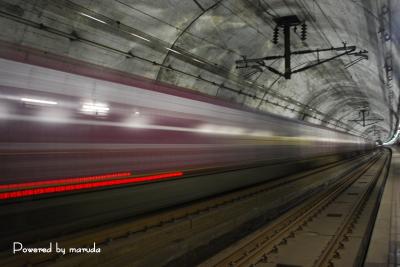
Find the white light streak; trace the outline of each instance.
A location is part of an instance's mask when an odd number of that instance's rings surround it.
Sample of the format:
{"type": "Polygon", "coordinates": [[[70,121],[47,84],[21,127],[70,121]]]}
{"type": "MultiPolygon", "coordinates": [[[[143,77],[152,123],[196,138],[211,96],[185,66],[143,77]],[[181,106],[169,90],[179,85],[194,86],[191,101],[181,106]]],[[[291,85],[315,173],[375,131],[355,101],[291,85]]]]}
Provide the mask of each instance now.
{"type": "Polygon", "coordinates": [[[79,13],[84,16],[97,21],[104,24],[108,24],[106,22],[96,18],[84,13],[80,12],[79,13]]]}
{"type": "Polygon", "coordinates": [[[200,127],[196,130],[202,133],[213,134],[233,135],[244,135],[245,133],[245,129],[237,127],[226,126],[212,125],[204,125],[200,127]]]}
{"type": "Polygon", "coordinates": [[[106,115],[109,111],[110,109],[107,104],[103,103],[95,102],[87,102],[82,105],[81,111],[86,114],[97,115],[106,115]]]}
{"type": "Polygon", "coordinates": [[[175,53],[180,54],[181,54],[181,53],[173,49],[169,48],[166,47],[166,49],[175,53]]]}
{"type": "Polygon", "coordinates": [[[150,40],[139,35],[132,33],[130,33],[131,35],[146,41],[149,42],[150,42],[150,40]]]}
{"type": "Polygon", "coordinates": [[[58,103],[54,101],[44,100],[40,99],[26,98],[21,98],[20,100],[23,102],[27,103],[38,104],[53,105],[57,105],[58,103]]]}
{"type": "Polygon", "coordinates": [[[199,60],[195,58],[191,58],[195,61],[203,64],[204,62],[199,60]]]}

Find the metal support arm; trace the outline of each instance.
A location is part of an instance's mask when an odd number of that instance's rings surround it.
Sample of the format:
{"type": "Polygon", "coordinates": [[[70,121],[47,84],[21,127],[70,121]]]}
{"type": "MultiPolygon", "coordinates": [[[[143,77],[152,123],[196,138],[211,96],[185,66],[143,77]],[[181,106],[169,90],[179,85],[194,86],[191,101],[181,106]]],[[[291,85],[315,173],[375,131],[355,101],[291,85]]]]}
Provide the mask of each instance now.
{"type": "Polygon", "coordinates": [[[236,60],[236,68],[245,68],[257,66],[261,66],[276,74],[286,78],[286,79],[290,79],[292,74],[307,70],[308,69],[327,62],[345,55],[350,55],[357,56],[364,59],[368,59],[368,51],[364,50],[356,52],[356,46],[347,46],[345,42],[342,47],[334,47],[319,49],[310,49],[295,51],[291,51],[291,43],[290,28],[298,25],[302,22],[295,16],[288,16],[286,17],[276,18],[275,21],[277,23],[277,27],[283,28],[284,38],[284,55],[268,56],[260,58],[247,59],[244,55],[242,60],[236,60]],[[313,53],[317,53],[317,62],[298,69],[292,70],[291,67],[291,55],[300,55],[311,54],[313,53]],[[265,61],[275,60],[284,58],[285,62],[285,69],[283,73],[280,71],[272,67],[267,65],[265,61]],[[324,59],[320,60],[320,53],[329,51],[344,51],[344,52],[334,56],[324,59]]]}

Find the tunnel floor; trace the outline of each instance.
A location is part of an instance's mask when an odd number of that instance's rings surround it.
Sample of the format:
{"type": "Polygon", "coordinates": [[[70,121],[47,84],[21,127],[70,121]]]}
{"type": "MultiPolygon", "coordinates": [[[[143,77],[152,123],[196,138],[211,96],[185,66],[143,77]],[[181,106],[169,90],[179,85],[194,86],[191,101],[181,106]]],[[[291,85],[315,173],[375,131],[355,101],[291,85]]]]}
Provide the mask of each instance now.
{"type": "MultiPolygon", "coordinates": [[[[370,266],[376,266],[391,259],[388,255],[392,254],[397,222],[395,192],[397,185],[397,149],[393,153],[393,162],[389,149],[380,149],[373,152],[347,158],[276,179],[177,206],[108,223],[101,226],[91,226],[84,230],[56,234],[51,238],[35,242],[29,241],[16,244],[16,250],[23,246],[27,248],[56,246],[94,250],[80,255],[75,251],[67,254],[60,258],[55,252],[33,254],[18,252],[14,255],[5,247],[0,256],[1,266],[20,266],[25,264],[61,266],[126,266],[153,266],[243,266],[324,266],[333,262],[336,266],[346,266],[350,264],[370,266]],[[388,219],[392,222],[389,227],[387,223],[388,219]],[[102,251],[96,253],[96,248],[102,251]]],[[[10,242],[9,238],[2,242],[10,242]]]]}

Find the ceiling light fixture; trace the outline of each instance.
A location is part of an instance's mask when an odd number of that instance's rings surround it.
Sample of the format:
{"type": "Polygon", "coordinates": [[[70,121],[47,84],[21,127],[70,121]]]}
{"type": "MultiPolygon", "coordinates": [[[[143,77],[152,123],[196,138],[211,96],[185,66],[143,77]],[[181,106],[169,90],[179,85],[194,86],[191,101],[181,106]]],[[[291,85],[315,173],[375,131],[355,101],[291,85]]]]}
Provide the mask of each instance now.
{"type": "Polygon", "coordinates": [[[166,47],[166,49],[175,53],[180,54],[181,54],[181,53],[173,49],[169,48],[166,47]]]}
{"type": "Polygon", "coordinates": [[[104,24],[108,24],[106,22],[96,18],[84,13],[80,12],[78,13],[84,16],[97,21],[104,24]]]}
{"type": "Polygon", "coordinates": [[[130,34],[131,34],[131,35],[146,41],[149,42],[150,42],[150,40],[139,35],[132,33],[128,33],[130,34]]]}

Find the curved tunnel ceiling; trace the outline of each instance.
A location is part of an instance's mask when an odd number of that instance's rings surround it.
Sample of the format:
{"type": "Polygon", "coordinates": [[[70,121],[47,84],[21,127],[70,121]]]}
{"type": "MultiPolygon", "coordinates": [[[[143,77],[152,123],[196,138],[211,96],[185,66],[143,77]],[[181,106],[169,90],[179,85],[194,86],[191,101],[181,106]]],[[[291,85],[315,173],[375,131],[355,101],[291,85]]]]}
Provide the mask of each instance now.
{"type": "MultiPolygon", "coordinates": [[[[185,1],[175,0],[123,0],[107,1],[93,0],[53,1],[49,0],[29,1],[0,0],[0,20],[3,29],[0,33],[1,40],[28,46],[158,80],[236,102],[253,108],[315,123],[376,139],[388,140],[394,135],[398,127],[399,86],[398,79],[399,39],[399,0],[339,0],[335,1],[321,0],[189,0],[185,1]],[[300,50],[343,46],[343,42],[369,51],[369,59],[350,64],[357,58],[353,56],[344,56],[293,75],[289,81],[261,67],[236,69],[235,61],[244,56],[252,58],[283,54],[282,33],[278,45],[272,43],[275,18],[295,14],[308,25],[307,41],[301,41],[299,31],[292,34],[292,49],[300,50]],[[368,125],[364,126],[358,121],[362,109],[367,110],[368,125]]],[[[297,68],[317,62],[317,53],[292,57],[292,65],[297,68]]],[[[271,67],[281,70],[285,67],[281,59],[268,62],[271,67]]],[[[320,53],[320,58],[334,56],[339,52],[320,53]]]]}

